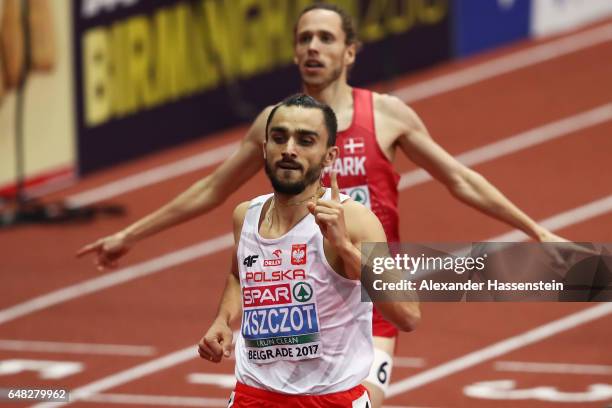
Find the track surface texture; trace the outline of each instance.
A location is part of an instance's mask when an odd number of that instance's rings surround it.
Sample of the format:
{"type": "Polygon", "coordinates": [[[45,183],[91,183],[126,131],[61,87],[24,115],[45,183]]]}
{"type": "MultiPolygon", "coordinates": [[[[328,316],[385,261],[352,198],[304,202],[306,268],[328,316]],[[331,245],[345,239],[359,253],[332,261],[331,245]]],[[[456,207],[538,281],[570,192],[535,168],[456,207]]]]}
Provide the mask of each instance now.
{"type": "MultiPolygon", "coordinates": [[[[72,255],[82,244],[114,231],[152,211],[214,169],[246,130],[241,127],[98,173],[47,199],[66,198],[83,203],[102,201],[123,204],[129,211],[127,216],[71,226],[30,226],[0,233],[1,270],[0,303],[0,387],[65,388],[72,391],[71,406],[89,408],[115,406],[193,406],[224,407],[233,383],[233,360],[216,365],[198,359],[195,344],[214,317],[229,266],[231,213],[236,203],[271,190],[262,172],[214,212],[140,243],[122,262],[120,268],[103,274],[96,271],[90,259],[76,260],[72,255]],[[23,367],[26,359],[47,367],[46,371],[20,370],[11,373],[10,367],[23,367]],[[143,173],[165,166],[156,179],[145,181],[143,173]],[[190,169],[176,167],[188,160],[196,161],[190,169]]],[[[434,138],[452,154],[464,158],[531,216],[571,240],[612,242],[612,192],[609,174],[612,151],[612,20],[539,42],[526,42],[470,59],[454,62],[373,87],[380,91],[397,93],[420,114],[434,138]]],[[[603,407],[612,402],[612,304],[565,304],[423,303],[423,320],[416,332],[400,335],[387,407],[603,407]]],[[[506,226],[457,203],[442,186],[423,176],[400,154],[395,164],[403,176],[400,198],[401,232],[403,241],[476,241],[497,238],[524,239],[506,226]]],[[[2,406],[32,406],[36,403],[7,403],[2,406]]]]}

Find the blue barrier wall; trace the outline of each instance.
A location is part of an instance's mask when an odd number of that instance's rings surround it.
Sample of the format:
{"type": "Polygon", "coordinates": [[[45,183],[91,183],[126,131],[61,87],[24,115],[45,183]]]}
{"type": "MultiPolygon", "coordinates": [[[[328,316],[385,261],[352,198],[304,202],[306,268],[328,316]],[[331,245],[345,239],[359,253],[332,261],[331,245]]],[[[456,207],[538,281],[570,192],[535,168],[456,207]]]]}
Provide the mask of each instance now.
{"type": "Polygon", "coordinates": [[[529,37],[531,0],[453,0],[454,47],[456,56],[466,56],[524,38],[529,37]]]}

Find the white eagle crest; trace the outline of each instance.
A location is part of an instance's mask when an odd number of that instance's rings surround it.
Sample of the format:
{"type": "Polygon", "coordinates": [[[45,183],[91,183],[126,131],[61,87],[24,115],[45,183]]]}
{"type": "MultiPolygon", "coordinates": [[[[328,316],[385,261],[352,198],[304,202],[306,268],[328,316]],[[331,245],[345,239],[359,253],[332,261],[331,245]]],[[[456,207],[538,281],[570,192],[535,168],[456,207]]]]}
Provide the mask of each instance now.
{"type": "Polygon", "coordinates": [[[305,252],[304,249],[297,249],[293,251],[293,255],[296,261],[300,262],[304,257],[305,256],[305,252]]]}

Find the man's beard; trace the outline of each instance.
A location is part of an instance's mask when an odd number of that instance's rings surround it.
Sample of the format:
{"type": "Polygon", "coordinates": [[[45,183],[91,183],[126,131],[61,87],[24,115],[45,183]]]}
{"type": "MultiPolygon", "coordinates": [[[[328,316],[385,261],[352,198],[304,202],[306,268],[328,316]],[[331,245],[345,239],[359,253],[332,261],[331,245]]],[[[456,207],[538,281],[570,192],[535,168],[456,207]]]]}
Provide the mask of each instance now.
{"type": "Polygon", "coordinates": [[[301,180],[295,181],[284,181],[277,178],[274,169],[267,160],[265,163],[265,170],[267,175],[270,180],[275,192],[288,195],[297,195],[301,193],[309,186],[315,182],[320,178],[323,166],[322,165],[322,161],[317,165],[312,167],[306,172],[301,180]]]}

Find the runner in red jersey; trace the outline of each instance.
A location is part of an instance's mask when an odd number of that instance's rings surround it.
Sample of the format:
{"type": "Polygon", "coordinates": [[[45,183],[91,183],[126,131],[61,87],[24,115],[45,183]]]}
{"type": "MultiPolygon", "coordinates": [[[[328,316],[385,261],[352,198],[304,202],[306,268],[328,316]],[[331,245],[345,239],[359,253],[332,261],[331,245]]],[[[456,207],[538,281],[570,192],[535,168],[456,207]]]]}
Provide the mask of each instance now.
{"type": "MultiPolygon", "coordinates": [[[[300,71],[304,92],[332,107],[336,114],[341,135],[337,143],[342,151],[346,149],[349,154],[343,156],[340,184],[355,182],[351,195],[357,199],[363,193],[355,187],[367,185],[372,209],[379,216],[390,241],[399,240],[397,217],[397,186],[398,176],[391,165],[398,150],[446,186],[453,196],[464,203],[488,215],[519,229],[538,241],[558,241],[562,239],[539,225],[513,204],[483,177],[456,160],[435,142],[416,113],[397,97],[353,89],[347,82],[348,71],[354,63],[359,46],[355,27],[350,16],[337,6],[318,3],[306,8],[298,18],[295,28],[295,62],[300,71]],[[362,172],[361,165],[365,166],[366,182],[361,181],[357,172],[362,172]],[[356,160],[359,149],[365,151],[366,157],[356,160]]],[[[262,155],[266,121],[272,107],[267,107],[256,119],[243,140],[238,150],[212,173],[195,184],[162,208],[120,231],[83,247],[77,254],[95,253],[97,266],[101,269],[112,266],[139,240],[211,210],[219,205],[263,167],[262,155]]],[[[369,389],[373,408],[382,406],[384,391],[390,380],[391,356],[395,347],[395,334],[378,330],[376,321],[374,327],[379,335],[374,337],[375,358],[370,375],[364,384],[369,389]]]]}
{"type": "MultiPolygon", "coordinates": [[[[357,88],[352,88],[353,102],[353,119],[348,128],[338,133],[336,144],[339,148],[339,156],[333,167],[339,178],[339,182],[343,192],[369,208],[376,214],[383,225],[389,242],[400,241],[399,232],[398,198],[398,184],[400,177],[378,144],[374,123],[373,95],[371,91],[357,88]]],[[[329,167],[324,176],[324,185],[329,186],[329,167]]]]}
{"type": "MultiPolygon", "coordinates": [[[[353,118],[349,128],[337,133],[336,144],[339,149],[338,157],[335,162],[333,168],[337,175],[343,193],[372,210],[380,220],[386,234],[388,242],[400,242],[399,229],[398,198],[398,184],[400,177],[390,161],[381,150],[377,141],[374,123],[373,95],[371,91],[357,88],[353,88],[353,118]]],[[[378,337],[395,338],[398,334],[396,327],[384,319],[376,309],[374,309],[373,322],[373,335],[378,337]]],[[[390,356],[382,356],[378,353],[376,357],[374,368],[370,374],[371,379],[381,383],[378,374],[381,369],[385,371],[386,377],[389,377],[392,363],[390,356]]],[[[323,183],[326,187],[330,185],[329,174],[331,168],[327,168],[324,175],[323,183]]],[[[389,383],[388,378],[384,385],[389,383]]]]}

